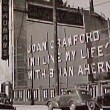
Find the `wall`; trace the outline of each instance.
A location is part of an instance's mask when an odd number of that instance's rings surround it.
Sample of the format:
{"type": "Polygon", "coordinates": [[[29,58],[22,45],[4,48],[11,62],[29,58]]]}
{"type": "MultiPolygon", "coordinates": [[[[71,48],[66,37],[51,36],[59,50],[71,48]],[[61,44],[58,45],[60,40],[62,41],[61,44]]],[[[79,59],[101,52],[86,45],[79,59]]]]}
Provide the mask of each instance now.
{"type": "Polygon", "coordinates": [[[14,47],[15,45],[14,52],[14,72],[15,76],[14,74],[15,78],[14,76],[15,80],[15,88],[23,88],[27,87],[27,68],[26,64],[27,66],[26,61],[26,47],[27,49],[26,42],[27,34],[27,30],[26,28],[28,24],[26,23],[26,19],[25,0],[23,1],[17,0],[19,1],[14,1],[14,47]]]}

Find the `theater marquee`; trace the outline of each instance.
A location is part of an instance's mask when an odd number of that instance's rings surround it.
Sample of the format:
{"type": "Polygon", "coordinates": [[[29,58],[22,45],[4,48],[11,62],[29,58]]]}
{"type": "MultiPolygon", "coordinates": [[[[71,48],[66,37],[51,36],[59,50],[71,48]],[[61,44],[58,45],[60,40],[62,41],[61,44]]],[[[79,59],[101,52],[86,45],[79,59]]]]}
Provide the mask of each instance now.
{"type": "Polygon", "coordinates": [[[9,57],[9,0],[2,0],[2,58],[3,60],[7,60],[9,57]]]}

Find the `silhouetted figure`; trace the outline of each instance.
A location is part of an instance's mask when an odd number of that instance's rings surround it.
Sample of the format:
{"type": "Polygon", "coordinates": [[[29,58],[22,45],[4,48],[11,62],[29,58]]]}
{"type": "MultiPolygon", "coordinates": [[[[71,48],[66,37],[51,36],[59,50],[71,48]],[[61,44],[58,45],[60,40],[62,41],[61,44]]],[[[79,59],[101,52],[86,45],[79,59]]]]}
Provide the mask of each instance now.
{"type": "MultiPolygon", "coordinates": [[[[56,5],[59,6],[63,6],[63,0],[56,0],[56,5]]],[[[50,0],[51,3],[53,3],[53,0],[50,0]]]]}

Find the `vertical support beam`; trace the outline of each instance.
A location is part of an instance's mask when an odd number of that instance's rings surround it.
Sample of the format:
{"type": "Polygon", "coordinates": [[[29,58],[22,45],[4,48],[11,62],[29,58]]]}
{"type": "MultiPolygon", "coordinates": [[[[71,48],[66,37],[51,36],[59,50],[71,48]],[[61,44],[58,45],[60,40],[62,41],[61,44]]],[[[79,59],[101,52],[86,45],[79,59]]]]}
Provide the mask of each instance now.
{"type": "Polygon", "coordinates": [[[98,81],[98,96],[102,95],[101,92],[101,83],[102,82],[98,81]]]}
{"type": "Polygon", "coordinates": [[[107,21],[108,26],[108,30],[109,38],[109,43],[110,41],[110,22],[109,17],[107,21]]]}
{"type": "Polygon", "coordinates": [[[56,4],[56,0],[53,0],[53,19],[54,33],[54,67],[55,81],[55,91],[56,95],[59,95],[59,77],[58,64],[58,51],[57,38],[57,17],[56,13],[57,11],[56,4]]]}
{"type": "Polygon", "coordinates": [[[16,39],[15,46],[15,66],[16,70],[14,71],[16,71],[15,75],[16,79],[16,84],[14,85],[18,85],[18,69],[17,66],[18,68],[17,61],[17,56],[18,52],[18,48],[17,44],[18,46],[17,41],[16,39]]]}
{"type": "Polygon", "coordinates": [[[15,81],[14,76],[15,78],[14,69],[14,23],[13,12],[14,14],[13,10],[14,12],[13,5],[13,0],[11,0],[11,62],[12,68],[11,66],[12,72],[12,81],[13,91],[15,87],[15,82],[14,79],[15,81]]]}
{"type": "MultiPolygon", "coordinates": [[[[32,62],[32,66],[31,70],[32,74],[31,87],[31,105],[34,105],[34,97],[33,84],[33,64],[32,62]]],[[[32,35],[31,36],[31,57],[33,58],[32,45],[33,44],[32,35]]]]}

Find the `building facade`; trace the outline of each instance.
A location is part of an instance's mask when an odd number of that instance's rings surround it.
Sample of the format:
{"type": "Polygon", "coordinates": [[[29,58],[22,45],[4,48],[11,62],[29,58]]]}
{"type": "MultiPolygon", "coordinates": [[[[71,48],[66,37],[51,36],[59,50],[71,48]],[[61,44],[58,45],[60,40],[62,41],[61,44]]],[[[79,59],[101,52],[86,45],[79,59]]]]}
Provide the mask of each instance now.
{"type": "MultiPolygon", "coordinates": [[[[59,78],[59,82],[60,94],[62,94],[66,89],[70,89],[75,87],[79,87],[90,90],[93,97],[97,97],[99,93],[102,94],[107,91],[109,83],[109,73],[110,69],[109,56],[109,28],[108,30],[109,25],[109,21],[104,18],[98,14],[94,12],[92,13],[88,11],[82,9],[78,9],[67,7],[61,5],[57,7],[57,25],[58,47],[58,62],[59,78]]],[[[31,90],[33,89],[34,97],[36,104],[40,102],[45,102],[49,98],[55,97],[55,83],[54,62],[54,40],[53,17],[53,10],[51,2],[46,1],[44,2],[29,0],[28,1],[24,0],[22,2],[19,0],[13,2],[14,10],[13,14],[14,20],[14,85],[14,102],[18,103],[31,103],[31,90]],[[32,82],[34,87],[32,89],[32,82]]]]}
{"type": "Polygon", "coordinates": [[[1,88],[0,91],[3,92],[5,91],[8,96],[10,92],[11,89],[12,91],[12,87],[9,85],[12,85],[13,80],[12,76],[13,78],[14,68],[14,55],[13,51],[14,47],[14,41],[13,32],[14,32],[12,24],[13,24],[13,9],[12,0],[1,0],[0,3],[0,10],[1,8],[0,13],[1,18],[0,21],[0,34],[1,32],[0,37],[1,37],[0,42],[1,43],[0,50],[1,50],[0,57],[1,58],[0,61],[0,88],[1,88]],[[4,85],[6,86],[3,86],[4,85]]]}

